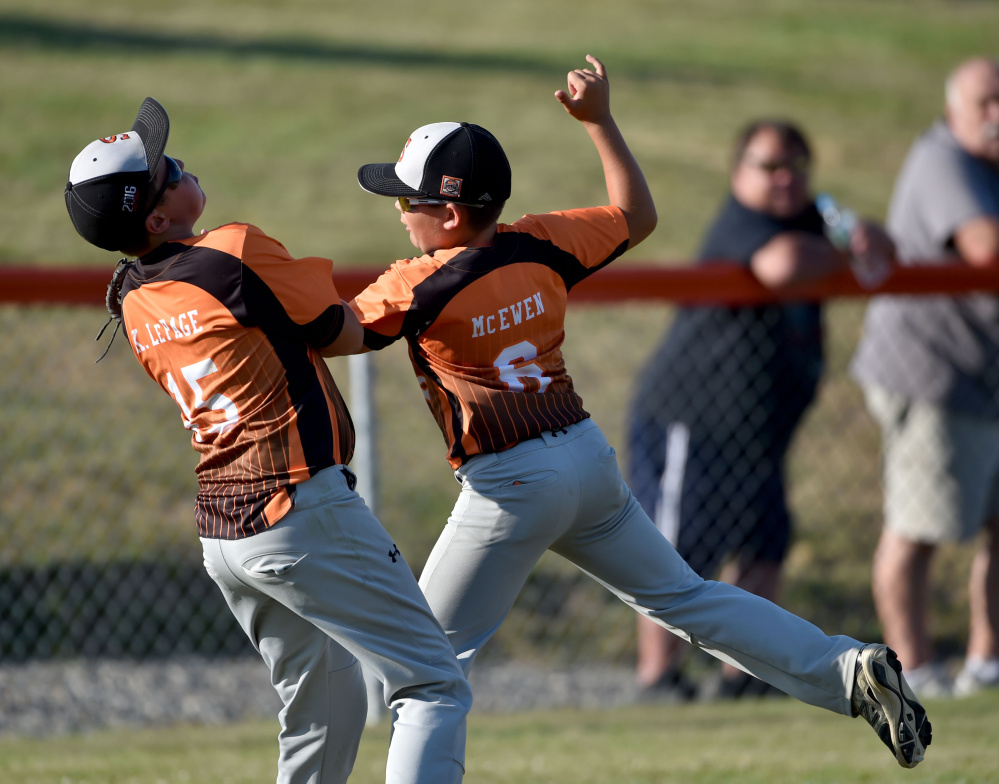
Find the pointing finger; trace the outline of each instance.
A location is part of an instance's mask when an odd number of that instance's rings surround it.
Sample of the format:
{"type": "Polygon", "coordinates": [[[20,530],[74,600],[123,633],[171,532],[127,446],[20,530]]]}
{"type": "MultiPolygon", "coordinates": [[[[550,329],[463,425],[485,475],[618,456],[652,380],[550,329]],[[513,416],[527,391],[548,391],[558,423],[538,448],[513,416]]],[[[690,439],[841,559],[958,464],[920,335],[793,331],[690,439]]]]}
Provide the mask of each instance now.
{"type": "Polygon", "coordinates": [[[597,58],[588,54],[585,59],[594,66],[595,71],[598,76],[602,77],[606,77],[606,71],[602,62],[597,58]]]}

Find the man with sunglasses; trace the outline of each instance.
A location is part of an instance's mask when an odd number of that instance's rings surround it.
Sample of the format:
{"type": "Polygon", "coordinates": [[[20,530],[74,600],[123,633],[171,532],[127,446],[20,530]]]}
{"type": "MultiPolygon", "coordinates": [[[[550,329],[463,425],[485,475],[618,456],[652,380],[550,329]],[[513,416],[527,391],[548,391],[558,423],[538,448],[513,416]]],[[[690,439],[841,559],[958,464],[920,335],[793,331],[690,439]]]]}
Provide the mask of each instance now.
{"type": "Polygon", "coordinates": [[[66,190],[66,205],[77,231],[92,244],[139,258],[119,263],[109,288],[108,309],[124,326],[131,348],[146,371],[177,404],[200,459],[196,518],[206,569],[218,585],[235,617],[270,669],[272,683],[281,700],[278,771],[279,784],[338,784],[348,781],[367,714],[367,694],[360,663],[384,683],[384,697],[397,715],[388,753],[386,781],[395,784],[455,784],[463,778],[466,717],[472,694],[451,647],[397,547],[354,490],[356,478],[347,467],[355,445],[351,419],[323,357],[358,351],[362,328],[336,292],[329,259],[292,257],[282,245],[253,226],[236,222],[196,233],[207,200],[199,182],[180,162],[164,155],[170,120],[156,100],[146,99],[131,130],[90,143],[73,161],[66,190]]]}
{"type": "MultiPolygon", "coordinates": [[[[823,365],[821,309],[817,303],[782,302],[758,307],[683,307],[639,375],[629,415],[629,483],[642,506],[693,569],[704,578],[719,578],[773,601],[778,600],[782,567],[791,536],[791,522],[785,498],[784,461],[792,436],[815,395],[823,365]]],[[[850,264],[850,249],[837,249],[823,235],[823,223],[809,189],[812,149],[801,130],[787,121],[761,120],[749,123],[736,138],[730,173],[730,191],[707,233],[697,258],[702,262],[726,260],[747,266],[758,280],[772,290],[791,290],[798,283],[821,278],[850,264]]],[[[729,666],[699,689],[683,673],[686,646],[676,635],[639,618],[637,679],[650,698],[684,701],[695,698],[733,698],[777,693],[767,684],[729,666]]],[[[852,236],[853,251],[876,255],[889,265],[893,247],[885,232],[871,223],[860,223],[852,236]]]]}
{"type": "Polygon", "coordinates": [[[913,698],[889,649],[825,634],[811,624],[758,597],[729,585],[701,580],[653,525],[622,479],[615,454],[577,396],[561,353],[568,290],[643,240],[656,227],[656,211],[645,179],[611,115],[604,64],[588,55],[590,67],[569,71],[567,89],[555,92],[557,100],[586,129],[602,161],[610,205],[525,216],[509,225],[497,221],[511,188],[511,169],[499,142],[481,126],[454,122],[433,123],[414,130],[396,162],[364,165],[357,175],[363,189],[395,199],[400,219],[421,255],[396,262],[350,304],[363,324],[365,348],[377,350],[403,338],[430,409],[443,434],[449,463],[462,488],[456,504],[419,581],[466,671],[506,617],[533,567],[548,549],[564,557],[603,584],[634,609],[718,657],[764,679],[804,701],[847,715],[864,715],[904,768],[917,765],[930,739],[930,724],[913,698]]]}

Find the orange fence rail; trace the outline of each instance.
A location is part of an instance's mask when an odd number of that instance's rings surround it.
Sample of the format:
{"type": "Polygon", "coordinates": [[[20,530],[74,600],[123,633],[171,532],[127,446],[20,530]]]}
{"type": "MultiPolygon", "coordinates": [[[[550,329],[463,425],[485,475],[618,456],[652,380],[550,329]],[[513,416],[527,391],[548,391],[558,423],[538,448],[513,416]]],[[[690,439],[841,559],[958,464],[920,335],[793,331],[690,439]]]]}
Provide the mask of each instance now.
{"type": "MultiPolygon", "coordinates": [[[[631,300],[654,300],[682,303],[702,303],[751,304],[793,298],[797,300],[818,300],[836,297],[865,297],[874,294],[920,294],[939,293],[956,294],[977,291],[999,292],[999,267],[973,268],[959,265],[900,267],[877,289],[863,289],[848,270],[844,270],[821,281],[796,287],[793,291],[775,292],[762,286],[746,268],[729,262],[720,261],[696,266],[615,265],[603,270],[580,283],[572,291],[570,301],[574,304],[603,304],[631,300]]],[[[37,267],[0,265],[0,302],[26,304],[103,305],[112,267],[37,267]]],[[[334,279],[342,297],[352,299],[381,272],[375,268],[334,268],[334,279]]]]}

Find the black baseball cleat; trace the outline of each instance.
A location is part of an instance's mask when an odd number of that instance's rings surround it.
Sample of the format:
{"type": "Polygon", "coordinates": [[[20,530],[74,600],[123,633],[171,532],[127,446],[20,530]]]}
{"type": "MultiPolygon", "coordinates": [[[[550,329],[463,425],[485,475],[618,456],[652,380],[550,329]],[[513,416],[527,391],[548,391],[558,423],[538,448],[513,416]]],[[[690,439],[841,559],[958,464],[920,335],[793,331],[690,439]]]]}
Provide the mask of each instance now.
{"type": "Polygon", "coordinates": [[[931,726],[924,709],[907,684],[902,674],[902,668],[895,653],[888,646],[871,644],[864,647],[859,654],[851,703],[855,715],[863,716],[894,755],[899,764],[906,768],[913,768],[924,759],[925,748],[931,743],[931,726]]]}

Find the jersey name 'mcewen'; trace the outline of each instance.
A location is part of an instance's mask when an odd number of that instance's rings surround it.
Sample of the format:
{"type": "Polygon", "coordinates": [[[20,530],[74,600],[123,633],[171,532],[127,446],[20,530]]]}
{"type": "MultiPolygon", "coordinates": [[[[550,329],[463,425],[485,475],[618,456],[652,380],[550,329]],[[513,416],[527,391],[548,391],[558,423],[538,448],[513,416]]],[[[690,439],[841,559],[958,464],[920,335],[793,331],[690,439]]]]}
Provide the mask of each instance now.
{"type": "Polygon", "coordinates": [[[541,293],[538,292],[530,296],[508,306],[500,309],[494,314],[477,316],[472,318],[473,338],[483,337],[488,334],[493,334],[498,331],[505,330],[544,313],[544,308],[541,293]]]}

